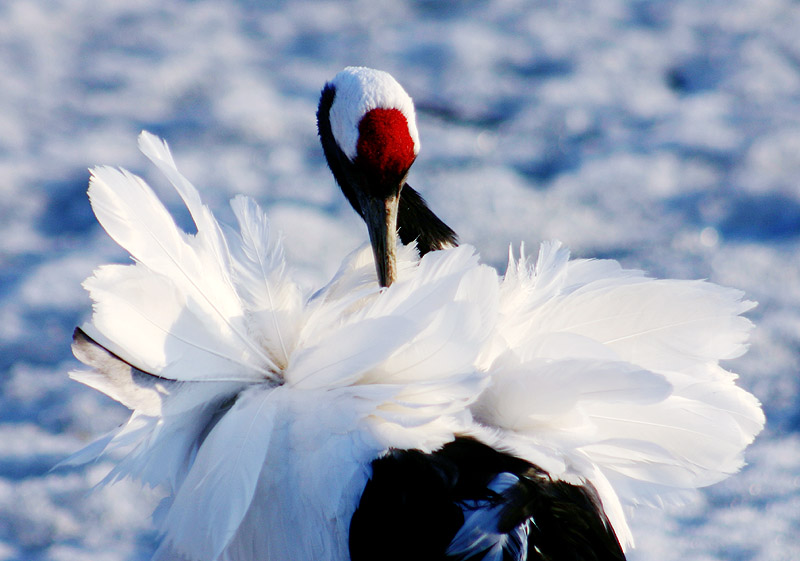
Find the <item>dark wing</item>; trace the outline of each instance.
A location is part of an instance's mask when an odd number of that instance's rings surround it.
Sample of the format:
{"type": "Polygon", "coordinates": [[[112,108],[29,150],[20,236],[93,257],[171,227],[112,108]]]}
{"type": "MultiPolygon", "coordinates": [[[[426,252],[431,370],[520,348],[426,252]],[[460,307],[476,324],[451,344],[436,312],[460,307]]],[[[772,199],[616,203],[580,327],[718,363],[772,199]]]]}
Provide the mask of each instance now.
{"type": "Polygon", "coordinates": [[[373,473],[351,522],[350,533],[350,549],[352,561],[379,559],[386,561],[414,560],[427,561],[466,560],[623,561],[625,557],[591,487],[579,486],[551,480],[545,472],[528,462],[498,451],[469,438],[458,438],[438,452],[427,454],[414,450],[393,451],[372,463],[373,473]]]}

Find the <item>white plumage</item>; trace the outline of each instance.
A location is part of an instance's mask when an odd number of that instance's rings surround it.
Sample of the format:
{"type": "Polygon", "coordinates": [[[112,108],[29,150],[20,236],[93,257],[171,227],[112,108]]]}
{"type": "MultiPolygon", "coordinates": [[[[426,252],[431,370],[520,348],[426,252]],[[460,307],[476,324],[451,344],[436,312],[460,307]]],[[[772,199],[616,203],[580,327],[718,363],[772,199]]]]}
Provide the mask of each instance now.
{"type": "Polygon", "coordinates": [[[676,491],[711,485],[741,468],[744,448],[762,428],[764,419],[756,398],[733,384],[736,376],[721,368],[718,360],[735,358],[746,351],[745,343],[752,324],[740,315],[755,305],[742,299],[743,293],[701,281],[653,280],[638,271],[624,270],[614,261],[569,260],[569,252],[557,243],[544,243],[535,264],[511,258],[500,291],[500,312],[493,342],[481,358],[481,366],[490,372],[491,383],[471,408],[476,419],[484,425],[502,429],[502,443],[556,477],[574,481],[587,480],[594,484],[622,545],[634,545],[620,504],[657,504],[676,491]]]}
{"type": "MultiPolygon", "coordinates": [[[[469,435],[539,465],[557,479],[594,485],[621,544],[633,545],[623,506],[659,502],[691,489],[714,483],[741,468],[744,450],[765,423],[760,406],[718,362],[743,354],[751,323],[740,315],[752,307],[739,292],[702,281],[655,280],[606,260],[572,260],[560,243],[542,243],[537,260],[511,257],[504,278],[482,264],[468,245],[418,256],[413,246],[398,247],[398,278],[389,288],[379,289],[371,250],[367,246],[350,255],[329,284],[310,296],[291,279],[279,242],[255,201],[241,196],[231,201],[239,228],[221,227],[189,182],[178,171],[165,143],[143,132],[139,147],[165,174],[181,196],[198,228],[194,236],[180,230],[145,181],[123,170],[95,168],[88,193],[101,226],[133,257],[135,264],[102,266],[85,284],[94,302],[93,320],[82,328],[99,346],[78,335],[75,354],[95,370],[71,374],[77,380],[111,396],[133,410],[129,422],[74,457],[76,463],[113,451],[119,462],[107,480],[131,476],[168,491],[157,521],[165,537],[157,558],[178,554],[190,559],[348,560],[348,525],[369,476],[369,463],[392,448],[434,451],[458,435],[469,435]]],[[[453,547],[469,547],[464,533],[453,547]]]]}

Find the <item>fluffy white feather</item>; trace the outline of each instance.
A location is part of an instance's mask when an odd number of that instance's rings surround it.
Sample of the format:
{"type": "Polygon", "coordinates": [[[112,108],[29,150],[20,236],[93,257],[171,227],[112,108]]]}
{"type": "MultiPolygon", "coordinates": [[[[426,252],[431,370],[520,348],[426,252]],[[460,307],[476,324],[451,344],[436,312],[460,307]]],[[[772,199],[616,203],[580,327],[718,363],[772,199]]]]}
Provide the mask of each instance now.
{"type": "Polygon", "coordinates": [[[101,267],[85,284],[95,304],[92,322],[84,328],[94,340],[76,341],[76,354],[96,370],[73,377],[112,396],[134,410],[129,422],[79,458],[117,451],[123,454],[108,480],[130,475],[169,490],[162,517],[164,544],[158,556],[180,555],[189,558],[249,559],[253,542],[274,559],[340,559],[346,556],[346,531],[370,462],[392,446],[436,450],[469,424],[468,406],[487,383],[487,375],[474,365],[496,319],[497,274],[479,263],[471,247],[430,254],[420,260],[414,248],[400,248],[399,278],[389,289],[379,290],[369,254],[362,251],[348,259],[330,285],[307,299],[287,272],[278,240],[271,235],[264,214],[251,199],[237,198],[232,203],[239,229],[220,227],[188,181],[178,172],[165,144],[144,133],[139,146],[164,172],[181,195],[198,227],[197,235],[182,233],[144,181],[124,171],[98,167],[90,185],[91,202],[103,227],[137,260],[134,265],[101,267]]]}
{"type": "MultiPolygon", "coordinates": [[[[190,207],[199,230],[195,237],[179,230],[171,217],[144,180],[123,171],[101,166],[93,171],[88,194],[97,218],[112,238],[129,251],[131,255],[144,269],[116,268],[111,272],[101,270],[86,285],[98,307],[118,296],[120,305],[112,304],[105,323],[107,329],[125,329],[126,322],[114,319],[116,309],[127,308],[128,317],[141,316],[135,325],[146,332],[130,331],[126,335],[120,332],[111,337],[122,351],[125,360],[133,361],[149,355],[142,345],[159,348],[158,340],[168,337],[181,349],[175,354],[196,356],[197,370],[192,369],[191,376],[200,379],[218,374],[215,362],[210,370],[202,367],[205,358],[218,355],[220,349],[206,347],[212,337],[228,350],[223,359],[233,359],[237,370],[257,378],[268,378],[277,368],[263,351],[254,344],[246,333],[242,303],[231,282],[228,260],[222,258],[217,224],[195,214],[208,210],[190,207]],[[117,283],[124,283],[127,291],[114,289],[117,283]],[[138,345],[139,349],[128,353],[125,347],[138,345]]],[[[163,371],[170,363],[147,365],[167,378],[172,374],[163,371]]],[[[189,200],[197,193],[188,184],[183,186],[189,200]]]]}
{"type": "MultiPolygon", "coordinates": [[[[657,281],[610,261],[572,260],[559,243],[542,244],[536,263],[511,258],[504,278],[481,264],[470,246],[432,252],[420,259],[414,247],[398,246],[398,278],[389,288],[379,289],[369,247],[351,253],[329,284],[309,298],[290,277],[279,242],[258,205],[244,196],[231,201],[239,228],[221,227],[189,181],[180,173],[164,141],[143,132],[139,146],[177,189],[198,228],[194,236],[180,230],[145,181],[123,170],[96,168],[90,184],[90,200],[101,225],[136,260],[131,266],[102,266],[85,284],[95,305],[92,320],[75,338],[75,355],[95,370],[71,375],[133,409],[129,422],[74,457],[75,462],[112,452],[122,454],[107,481],[130,475],[169,491],[161,513],[164,542],[156,558],[346,560],[348,524],[368,476],[368,464],[391,447],[433,451],[459,435],[471,435],[521,456],[571,483],[592,483],[622,544],[633,544],[622,504],[657,503],[669,495],[718,481],[742,466],[742,451],[764,424],[759,404],[718,363],[744,353],[750,322],[740,315],[752,307],[739,292],[699,281],[657,281]]],[[[487,514],[470,519],[452,548],[473,547],[492,517],[487,514]]],[[[495,554],[524,538],[524,527],[513,542],[494,534],[495,554]]]]}
{"type": "Polygon", "coordinates": [[[272,402],[280,391],[255,385],[239,395],[235,404],[218,422],[200,447],[189,474],[177,492],[164,522],[167,541],[178,552],[192,559],[217,559],[237,531],[252,501],[274,431],[278,411],[272,402]]]}
{"type": "Polygon", "coordinates": [[[284,255],[279,241],[271,232],[266,215],[250,197],[238,196],[230,202],[239,225],[239,231],[228,229],[229,247],[233,257],[232,266],[233,283],[243,303],[249,332],[279,368],[286,368],[289,358],[297,343],[298,332],[297,327],[302,324],[299,317],[303,310],[303,293],[296,284],[286,281],[284,255]]]}
{"type": "Polygon", "coordinates": [[[741,467],[743,450],[763,427],[764,418],[757,400],[733,384],[735,377],[719,367],[719,361],[743,354],[751,323],[740,315],[755,304],[742,300],[742,293],[700,281],[652,280],[638,271],[625,271],[616,262],[584,260],[570,261],[568,252],[556,243],[543,244],[534,266],[524,257],[511,260],[500,290],[500,315],[494,337],[481,354],[480,364],[490,372],[492,383],[473,406],[474,415],[487,426],[501,429],[500,442],[566,480],[588,480],[595,485],[622,544],[633,545],[621,504],[657,503],[670,494],[717,482],[741,467]]]}

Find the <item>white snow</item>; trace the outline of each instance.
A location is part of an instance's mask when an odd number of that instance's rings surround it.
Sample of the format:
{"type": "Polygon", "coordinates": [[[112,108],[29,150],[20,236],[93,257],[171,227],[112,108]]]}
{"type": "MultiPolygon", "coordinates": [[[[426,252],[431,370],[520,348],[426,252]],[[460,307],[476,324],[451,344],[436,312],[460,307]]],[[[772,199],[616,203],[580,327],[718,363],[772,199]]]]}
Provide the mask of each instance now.
{"type": "Polygon", "coordinates": [[[769,561],[800,558],[800,199],[800,6],[790,0],[621,0],[450,2],[397,2],[306,0],[260,3],[237,0],[174,1],[5,0],[0,9],[0,560],[53,561],[80,559],[147,560],[159,542],[148,517],[159,496],[126,482],[90,494],[109,465],[50,471],[54,463],[125,419],[125,411],[111,400],[66,378],[77,365],[69,350],[72,329],[90,316],[90,303],[79,283],[99,264],[127,259],[95,222],[85,195],[90,165],[111,164],[143,174],[174,212],[180,204],[137,150],[135,138],[143,127],[168,139],[179,166],[222,220],[232,222],[227,200],[240,191],[256,197],[284,234],[287,257],[308,284],[320,284],[367,235],[326,170],[313,119],[321,87],[346,65],[365,65],[389,71],[415,100],[422,149],[408,180],[446,221],[491,264],[503,265],[509,242],[562,239],[578,257],[612,257],[659,277],[702,278],[741,289],[760,306],[748,314],[757,325],[749,353],[729,365],[764,403],[769,426],[748,451],[744,472],[704,491],[694,503],[664,510],[638,509],[632,519],[637,546],[630,559],[769,561]]]}

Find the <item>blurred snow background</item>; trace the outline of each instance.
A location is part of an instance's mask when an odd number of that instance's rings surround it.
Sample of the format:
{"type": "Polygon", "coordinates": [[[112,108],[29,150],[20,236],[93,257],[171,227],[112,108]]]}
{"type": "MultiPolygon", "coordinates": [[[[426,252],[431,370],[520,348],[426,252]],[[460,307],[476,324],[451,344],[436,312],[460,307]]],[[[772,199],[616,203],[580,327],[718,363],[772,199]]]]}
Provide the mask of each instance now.
{"type": "MultiPolygon", "coordinates": [[[[425,194],[434,209],[491,263],[503,267],[508,242],[525,241],[532,250],[543,239],[560,238],[580,257],[611,257],[660,277],[703,278],[742,289],[761,305],[749,315],[757,324],[749,354],[729,365],[764,403],[769,426],[747,454],[749,465],[741,474],[706,490],[691,504],[664,510],[638,509],[632,520],[638,543],[631,560],[800,560],[800,68],[800,4],[790,0],[374,1],[134,0],[4,0],[0,4],[0,560],[145,560],[158,542],[147,516],[159,497],[128,482],[90,494],[109,465],[49,472],[53,464],[126,418],[125,408],[66,378],[77,365],[69,350],[72,330],[90,315],[90,303],[80,284],[98,264],[127,259],[95,222],[85,195],[89,165],[124,165],[161,187],[165,185],[136,149],[136,134],[145,128],[168,139],[179,165],[223,221],[232,218],[226,200],[239,191],[255,196],[284,234],[289,260],[309,285],[325,281],[343,256],[367,237],[327,171],[314,130],[319,88],[344,65],[363,64],[392,72],[416,100],[423,149],[408,181],[425,194]]],[[[188,226],[175,194],[164,188],[159,193],[188,226]]]]}

